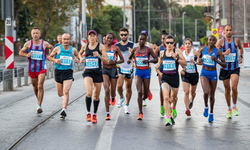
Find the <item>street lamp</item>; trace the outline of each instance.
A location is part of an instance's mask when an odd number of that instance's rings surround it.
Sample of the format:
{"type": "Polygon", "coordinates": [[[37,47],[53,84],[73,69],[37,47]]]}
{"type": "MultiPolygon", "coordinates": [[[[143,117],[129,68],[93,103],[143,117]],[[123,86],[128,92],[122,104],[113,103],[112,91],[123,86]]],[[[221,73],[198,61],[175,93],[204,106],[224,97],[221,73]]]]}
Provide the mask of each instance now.
{"type": "Polygon", "coordinates": [[[186,14],[186,12],[184,12],[182,13],[182,17],[183,29],[183,43],[185,38],[184,31],[184,14],[186,14]]]}

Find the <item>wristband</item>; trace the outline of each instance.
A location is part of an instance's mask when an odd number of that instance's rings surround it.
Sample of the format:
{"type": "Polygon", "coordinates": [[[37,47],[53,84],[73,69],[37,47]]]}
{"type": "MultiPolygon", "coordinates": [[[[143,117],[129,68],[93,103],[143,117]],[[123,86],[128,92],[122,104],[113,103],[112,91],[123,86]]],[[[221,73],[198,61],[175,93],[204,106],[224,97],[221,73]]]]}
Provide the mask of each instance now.
{"type": "Polygon", "coordinates": [[[242,57],[244,56],[240,55],[241,58],[244,58],[242,57]]]}
{"type": "Polygon", "coordinates": [[[217,59],[216,63],[217,62],[219,65],[220,61],[217,59]]]}
{"type": "Polygon", "coordinates": [[[97,57],[101,59],[103,57],[100,55],[97,57]]]}
{"type": "Polygon", "coordinates": [[[150,60],[148,60],[148,63],[150,63],[150,60]]]}

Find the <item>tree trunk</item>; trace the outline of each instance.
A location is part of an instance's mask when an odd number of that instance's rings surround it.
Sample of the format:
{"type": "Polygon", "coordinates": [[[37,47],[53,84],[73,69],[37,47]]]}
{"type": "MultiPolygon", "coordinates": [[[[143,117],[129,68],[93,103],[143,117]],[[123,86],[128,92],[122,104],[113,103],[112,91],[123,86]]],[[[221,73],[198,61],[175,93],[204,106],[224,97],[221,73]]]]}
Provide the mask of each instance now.
{"type": "Polygon", "coordinates": [[[50,17],[49,17],[46,15],[44,22],[45,24],[43,29],[42,38],[44,41],[46,36],[48,29],[49,31],[50,23],[50,17]]]}

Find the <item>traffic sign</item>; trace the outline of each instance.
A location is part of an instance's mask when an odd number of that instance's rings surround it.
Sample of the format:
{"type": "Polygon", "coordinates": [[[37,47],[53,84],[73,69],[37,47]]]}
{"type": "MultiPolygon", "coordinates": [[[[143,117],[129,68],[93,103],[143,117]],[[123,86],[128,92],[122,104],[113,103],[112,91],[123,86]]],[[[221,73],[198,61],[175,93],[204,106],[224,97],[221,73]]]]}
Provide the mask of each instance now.
{"type": "Polygon", "coordinates": [[[218,29],[219,36],[225,37],[224,34],[223,30],[223,26],[219,26],[218,29]]]}
{"type": "Polygon", "coordinates": [[[244,68],[246,70],[250,70],[250,43],[244,43],[243,46],[243,57],[244,59],[243,58],[244,68]]]}
{"type": "Polygon", "coordinates": [[[212,35],[214,35],[218,40],[218,29],[214,28],[213,30],[212,28],[212,35]]]}
{"type": "Polygon", "coordinates": [[[221,19],[221,25],[223,26],[227,24],[227,19],[221,19]]]}
{"type": "Polygon", "coordinates": [[[11,26],[11,18],[6,18],[6,26],[11,26]]]}

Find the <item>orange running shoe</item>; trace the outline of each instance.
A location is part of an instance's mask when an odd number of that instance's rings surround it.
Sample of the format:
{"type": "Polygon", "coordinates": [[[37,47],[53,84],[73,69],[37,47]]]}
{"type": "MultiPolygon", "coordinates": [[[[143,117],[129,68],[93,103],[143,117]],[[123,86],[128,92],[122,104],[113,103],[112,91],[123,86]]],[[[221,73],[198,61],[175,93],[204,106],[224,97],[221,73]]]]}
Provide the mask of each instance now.
{"type": "Polygon", "coordinates": [[[97,115],[95,114],[93,114],[92,119],[92,123],[97,123],[97,115]]]}
{"type": "Polygon", "coordinates": [[[88,113],[86,119],[86,121],[90,122],[91,120],[91,115],[92,114],[88,113]]]}
{"type": "Polygon", "coordinates": [[[110,114],[107,114],[105,120],[110,120],[110,114]]]}
{"type": "Polygon", "coordinates": [[[152,100],[153,95],[152,94],[150,90],[149,91],[148,100],[152,100]]]}
{"type": "Polygon", "coordinates": [[[111,105],[114,106],[116,102],[115,96],[112,100],[111,98],[111,105]]]}
{"type": "Polygon", "coordinates": [[[142,120],[143,116],[142,112],[141,114],[140,112],[139,115],[137,119],[138,120],[142,120]]]}

